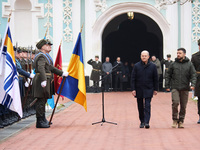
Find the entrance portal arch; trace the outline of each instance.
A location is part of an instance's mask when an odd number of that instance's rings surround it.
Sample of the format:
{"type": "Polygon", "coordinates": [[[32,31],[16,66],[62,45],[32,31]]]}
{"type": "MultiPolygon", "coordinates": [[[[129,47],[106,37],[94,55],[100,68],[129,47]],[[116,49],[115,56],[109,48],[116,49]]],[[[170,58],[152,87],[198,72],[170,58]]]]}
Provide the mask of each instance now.
{"type": "Polygon", "coordinates": [[[87,51],[88,54],[93,55],[98,54],[102,59],[102,38],[103,32],[108,23],[113,19],[118,16],[122,14],[124,14],[130,11],[134,11],[132,12],[143,14],[149,17],[157,23],[160,28],[163,35],[163,55],[166,55],[166,50],[168,50],[168,42],[170,42],[169,38],[170,30],[169,25],[167,21],[157,9],[153,6],[149,4],[145,3],[132,2],[128,2],[126,3],[121,3],[114,5],[109,8],[103,13],[102,13],[96,21],[93,27],[92,34],[92,48],[87,51]]]}

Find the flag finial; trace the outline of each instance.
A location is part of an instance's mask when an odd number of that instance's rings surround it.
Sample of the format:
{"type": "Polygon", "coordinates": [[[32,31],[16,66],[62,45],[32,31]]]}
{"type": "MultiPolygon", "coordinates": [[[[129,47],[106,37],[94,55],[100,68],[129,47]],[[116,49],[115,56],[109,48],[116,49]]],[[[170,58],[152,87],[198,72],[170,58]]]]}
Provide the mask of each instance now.
{"type": "Polygon", "coordinates": [[[9,15],[8,22],[10,22],[11,15],[12,13],[12,9],[9,15]]]}
{"type": "Polygon", "coordinates": [[[83,22],[80,32],[82,32],[83,27],[84,23],[83,22]]]}

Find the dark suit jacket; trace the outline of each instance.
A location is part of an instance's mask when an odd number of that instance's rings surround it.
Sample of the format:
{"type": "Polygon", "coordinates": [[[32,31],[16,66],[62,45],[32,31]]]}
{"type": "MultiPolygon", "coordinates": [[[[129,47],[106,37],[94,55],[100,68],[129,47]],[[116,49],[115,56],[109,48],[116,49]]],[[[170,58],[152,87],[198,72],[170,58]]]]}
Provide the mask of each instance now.
{"type": "Polygon", "coordinates": [[[148,62],[146,66],[141,60],[140,62],[139,62],[135,64],[133,69],[131,79],[132,77],[132,90],[136,90],[136,97],[139,98],[149,98],[153,97],[153,93],[154,91],[158,91],[158,75],[156,65],[149,61],[148,62]]]}

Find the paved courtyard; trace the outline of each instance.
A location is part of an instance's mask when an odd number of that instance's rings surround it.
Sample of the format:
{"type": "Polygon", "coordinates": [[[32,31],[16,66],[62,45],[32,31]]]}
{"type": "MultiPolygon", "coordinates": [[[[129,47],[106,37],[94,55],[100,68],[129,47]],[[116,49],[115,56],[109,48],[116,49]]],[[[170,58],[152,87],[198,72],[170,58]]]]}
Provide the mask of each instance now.
{"type": "Polygon", "coordinates": [[[0,139],[0,150],[47,150],[55,149],[58,150],[124,150],[200,150],[200,126],[196,123],[198,118],[196,101],[191,100],[191,92],[187,108],[187,113],[185,121],[185,129],[172,129],[171,126],[172,122],[171,117],[171,93],[157,93],[159,94],[152,99],[152,114],[150,124],[150,129],[140,129],[139,126],[138,112],[137,110],[136,99],[132,97],[131,92],[114,92],[110,93],[105,93],[105,117],[106,121],[116,122],[116,125],[105,123],[101,127],[101,124],[92,125],[92,123],[102,120],[101,93],[96,94],[90,93],[87,94],[88,111],[86,113],[83,107],[75,103],[68,102],[69,105],[54,115],[53,124],[50,129],[39,129],[35,128],[35,119],[32,115],[31,121],[20,130],[15,130],[15,128],[20,128],[20,122],[13,125],[0,130],[0,134],[4,134],[8,132],[12,133],[9,137],[0,139]]]}

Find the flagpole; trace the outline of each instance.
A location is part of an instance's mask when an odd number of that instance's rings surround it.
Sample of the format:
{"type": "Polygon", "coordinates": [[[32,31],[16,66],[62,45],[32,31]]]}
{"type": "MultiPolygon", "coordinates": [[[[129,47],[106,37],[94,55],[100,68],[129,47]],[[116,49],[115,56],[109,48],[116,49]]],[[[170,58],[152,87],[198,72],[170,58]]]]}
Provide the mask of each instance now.
{"type": "Polygon", "coordinates": [[[45,36],[45,39],[49,28],[49,25],[46,30],[44,38],[45,36]]]}
{"type": "MultiPolygon", "coordinates": [[[[49,121],[49,125],[51,125],[51,122],[53,118],[53,116],[55,112],[56,107],[59,99],[62,91],[63,89],[64,84],[66,80],[66,77],[64,77],[63,80],[62,84],[61,82],[61,87],[56,101],[52,114],[49,121]]],[[[81,34],[83,28],[83,24],[84,25],[83,23],[80,31],[81,34]]],[[[62,41],[61,39],[60,46],[62,41]]]]}
{"type": "Polygon", "coordinates": [[[12,9],[9,15],[8,22],[10,22],[11,15],[12,13],[12,9]]]}

